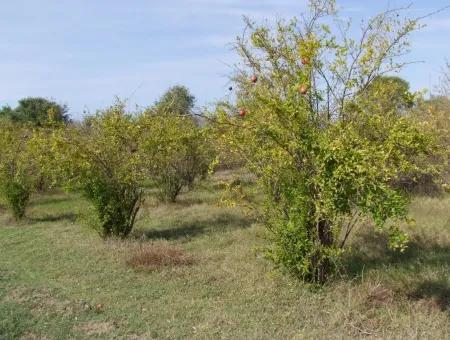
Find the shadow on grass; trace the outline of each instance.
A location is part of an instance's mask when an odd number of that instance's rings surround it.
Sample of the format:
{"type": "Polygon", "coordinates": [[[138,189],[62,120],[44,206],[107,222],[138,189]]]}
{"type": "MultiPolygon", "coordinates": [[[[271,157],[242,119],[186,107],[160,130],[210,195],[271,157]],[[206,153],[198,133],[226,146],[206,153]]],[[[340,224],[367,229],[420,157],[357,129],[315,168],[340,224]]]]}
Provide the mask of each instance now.
{"type": "Polygon", "coordinates": [[[406,251],[402,253],[388,249],[386,236],[370,233],[366,233],[358,238],[354,251],[347,256],[344,260],[344,266],[346,270],[346,274],[351,278],[360,278],[362,272],[385,268],[388,266],[408,274],[408,285],[404,287],[405,292],[408,298],[416,300],[421,299],[432,299],[442,311],[450,309],[450,279],[445,277],[445,268],[449,268],[450,264],[450,245],[443,245],[435,243],[431,241],[424,241],[414,240],[409,243],[406,251]],[[432,279],[424,277],[429,270],[435,272],[444,274],[435,279],[432,279]]]}
{"type": "Polygon", "coordinates": [[[36,217],[31,217],[30,216],[29,221],[33,223],[48,222],[56,222],[66,220],[73,222],[76,220],[77,216],[75,213],[61,213],[63,214],[51,215],[47,215],[36,217]]]}
{"type": "Polygon", "coordinates": [[[212,196],[208,197],[208,193],[210,195],[212,194],[207,192],[205,193],[207,194],[201,197],[196,197],[191,195],[187,196],[180,196],[175,203],[167,203],[174,206],[189,207],[191,207],[195,205],[206,204],[210,204],[216,202],[217,202],[217,198],[212,196]]]}
{"type": "Polygon", "coordinates": [[[6,207],[5,207],[0,204],[0,214],[3,214],[7,212],[7,211],[6,207]]]}
{"type": "Polygon", "coordinates": [[[409,295],[408,293],[409,298],[417,300],[422,299],[432,299],[437,305],[441,310],[450,312],[450,284],[448,280],[446,281],[443,279],[438,281],[427,280],[418,285],[409,295]]]}
{"type": "Polygon", "coordinates": [[[141,231],[135,234],[136,237],[144,237],[148,239],[160,239],[173,240],[185,238],[190,238],[206,234],[238,229],[248,228],[254,221],[250,218],[249,218],[228,213],[224,213],[210,218],[210,219],[198,221],[176,221],[173,223],[171,228],[163,229],[156,229],[141,231]]]}
{"type": "Polygon", "coordinates": [[[360,275],[363,270],[368,270],[375,269],[389,265],[401,267],[412,264],[419,264],[415,267],[418,271],[423,266],[429,266],[437,268],[450,263],[450,244],[445,246],[430,242],[412,240],[408,243],[408,247],[405,252],[393,251],[388,248],[388,242],[385,236],[373,233],[367,233],[360,236],[354,247],[354,251],[344,259],[344,264],[347,270],[347,274],[354,277],[360,275]]]}

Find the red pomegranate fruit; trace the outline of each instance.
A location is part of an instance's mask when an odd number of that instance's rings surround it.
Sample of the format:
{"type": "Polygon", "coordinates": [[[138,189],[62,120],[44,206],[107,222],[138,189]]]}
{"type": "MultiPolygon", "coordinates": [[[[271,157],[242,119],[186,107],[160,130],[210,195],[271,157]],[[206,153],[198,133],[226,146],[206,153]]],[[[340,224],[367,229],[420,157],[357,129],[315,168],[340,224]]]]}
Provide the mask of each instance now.
{"type": "Polygon", "coordinates": [[[308,86],[306,85],[301,85],[299,88],[299,90],[300,94],[305,95],[307,94],[308,90],[308,86]]]}

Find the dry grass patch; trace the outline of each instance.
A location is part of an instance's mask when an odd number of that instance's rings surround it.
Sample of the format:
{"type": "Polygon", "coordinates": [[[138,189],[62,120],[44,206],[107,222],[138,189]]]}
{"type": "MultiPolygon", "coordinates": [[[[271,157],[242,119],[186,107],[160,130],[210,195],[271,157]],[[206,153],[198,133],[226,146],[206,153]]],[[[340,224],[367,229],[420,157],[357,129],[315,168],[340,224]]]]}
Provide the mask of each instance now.
{"type": "Polygon", "coordinates": [[[139,334],[131,334],[126,336],[125,339],[128,340],[146,340],[155,339],[155,337],[149,332],[145,332],[147,333],[139,334]]]}
{"type": "Polygon", "coordinates": [[[35,315],[46,312],[50,312],[62,315],[74,314],[74,305],[69,301],[60,301],[51,290],[44,288],[31,288],[17,287],[8,293],[5,298],[5,301],[15,302],[15,303],[29,306],[31,312],[35,315]]]}
{"type": "Polygon", "coordinates": [[[139,246],[134,252],[127,262],[127,265],[138,270],[157,270],[165,267],[169,267],[190,265],[194,263],[194,258],[181,248],[173,245],[167,242],[154,242],[149,244],[139,246]]]}
{"type": "Polygon", "coordinates": [[[27,332],[21,336],[20,339],[21,340],[44,340],[48,339],[47,337],[31,332],[27,332]]]}
{"type": "Polygon", "coordinates": [[[370,290],[366,298],[366,305],[369,307],[378,308],[386,306],[391,306],[394,302],[394,293],[391,289],[387,288],[384,287],[379,284],[378,284],[370,290]]]}
{"type": "Polygon", "coordinates": [[[91,321],[84,323],[78,327],[77,326],[77,330],[81,331],[86,335],[90,337],[104,335],[111,332],[115,329],[114,325],[110,322],[98,322],[91,321]]]}
{"type": "Polygon", "coordinates": [[[17,287],[8,293],[5,300],[15,302],[19,304],[30,303],[38,308],[41,306],[46,306],[53,307],[57,305],[57,301],[50,290],[43,288],[31,288],[17,287]]]}

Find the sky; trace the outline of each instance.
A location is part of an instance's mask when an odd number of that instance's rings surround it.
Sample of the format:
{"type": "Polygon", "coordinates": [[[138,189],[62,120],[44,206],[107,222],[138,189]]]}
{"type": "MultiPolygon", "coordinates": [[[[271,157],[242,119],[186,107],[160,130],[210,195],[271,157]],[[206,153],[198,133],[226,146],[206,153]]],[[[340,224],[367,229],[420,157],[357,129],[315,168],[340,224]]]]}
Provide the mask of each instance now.
{"type": "MultiPolygon", "coordinates": [[[[198,107],[211,106],[218,100],[226,97],[232,65],[238,60],[230,45],[245,27],[242,19],[244,15],[257,21],[298,16],[307,9],[306,0],[96,0],[0,0],[0,106],[8,105],[15,106],[18,99],[30,96],[43,96],[69,106],[72,118],[80,119],[85,112],[92,113],[113,103],[116,96],[127,100],[130,110],[137,105],[143,107],[153,104],[171,85],[186,85],[196,97],[198,107]]],[[[427,27],[412,36],[413,52],[407,57],[411,60],[424,62],[411,65],[400,75],[410,82],[413,90],[432,88],[436,85],[440,70],[446,59],[450,59],[450,8],[426,20],[427,27]]],[[[450,5],[450,0],[336,0],[342,15],[352,19],[355,24],[387,8],[400,7],[412,3],[411,16],[421,16],[450,5]]]]}

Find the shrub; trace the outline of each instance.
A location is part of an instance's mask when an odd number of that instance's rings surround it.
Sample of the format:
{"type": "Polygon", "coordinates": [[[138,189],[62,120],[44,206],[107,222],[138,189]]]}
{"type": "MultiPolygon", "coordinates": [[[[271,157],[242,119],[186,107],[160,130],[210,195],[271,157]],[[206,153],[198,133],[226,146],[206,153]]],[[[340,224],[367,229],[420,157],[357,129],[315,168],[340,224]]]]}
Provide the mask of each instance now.
{"type": "Polygon", "coordinates": [[[26,186],[11,179],[2,185],[2,191],[8,206],[12,212],[15,219],[18,220],[22,219],[24,217],[26,208],[30,197],[30,188],[26,187],[26,186]]]}
{"type": "Polygon", "coordinates": [[[89,118],[89,124],[81,126],[74,126],[60,129],[52,133],[51,158],[47,163],[55,177],[64,179],[65,186],[70,190],[80,190],[84,195],[94,206],[98,219],[98,229],[103,236],[116,236],[125,237],[131,232],[143,199],[142,183],[146,176],[148,164],[151,160],[143,154],[137,143],[142,130],[132,115],[126,113],[122,102],[115,105],[89,118]]]}
{"type": "Polygon", "coordinates": [[[334,272],[344,251],[348,237],[360,219],[370,217],[377,229],[389,233],[391,248],[405,250],[408,237],[396,224],[407,219],[408,198],[391,186],[391,181],[406,173],[421,169],[414,160],[436,151],[435,139],[421,124],[392,110],[375,111],[362,104],[374,96],[362,96],[376,78],[403,65],[395,63],[396,56],[405,52],[408,43],[407,38],[419,25],[417,20],[401,20],[395,11],[388,11],[369,20],[358,40],[332,35],[332,28],[325,23],[337,18],[333,1],[311,0],[310,5],[312,14],[302,21],[278,22],[274,31],[264,25],[258,26],[247,20],[246,34],[236,42],[236,49],[246,66],[233,76],[237,90],[237,103],[219,105],[216,112],[216,133],[223,147],[239,154],[251,171],[257,175],[260,188],[265,195],[265,202],[261,214],[270,233],[271,244],[265,254],[278,265],[294,275],[307,281],[324,282],[334,272]]]}
{"type": "Polygon", "coordinates": [[[155,159],[150,170],[151,174],[154,176],[156,185],[159,191],[158,197],[164,201],[174,202],[183,188],[192,189],[197,178],[204,177],[208,171],[209,165],[214,157],[214,151],[211,144],[208,139],[208,134],[206,129],[199,127],[192,116],[171,115],[148,112],[142,116],[142,124],[148,127],[148,135],[143,138],[142,143],[143,148],[154,154],[155,159]]]}
{"type": "Polygon", "coordinates": [[[150,108],[143,117],[152,132],[143,144],[150,148],[160,147],[156,156],[158,160],[151,170],[155,177],[159,192],[158,197],[163,201],[174,202],[183,188],[192,189],[197,178],[204,177],[214,156],[213,148],[209,142],[206,129],[200,127],[198,121],[194,118],[193,111],[195,103],[195,98],[186,87],[177,85],[171,88],[155,103],[154,107],[150,108]],[[152,143],[147,143],[149,138],[152,143]]]}
{"type": "Polygon", "coordinates": [[[183,187],[183,179],[178,169],[174,168],[165,168],[157,178],[158,194],[158,198],[162,201],[171,202],[175,202],[177,197],[181,191],[183,187]]]}
{"type": "Polygon", "coordinates": [[[0,194],[16,220],[18,220],[24,217],[26,208],[31,194],[36,186],[36,181],[38,174],[38,170],[31,151],[29,139],[31,134],[29,130],[24,127],[18,125],[14,125],[8,122],[3,122],[0,127],[0,194]]]}

